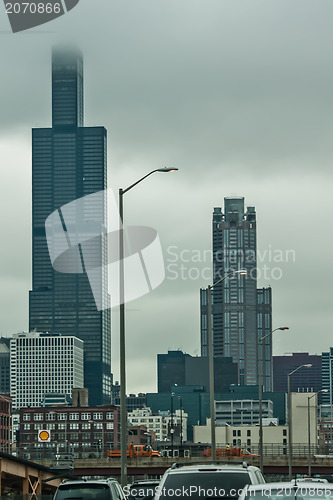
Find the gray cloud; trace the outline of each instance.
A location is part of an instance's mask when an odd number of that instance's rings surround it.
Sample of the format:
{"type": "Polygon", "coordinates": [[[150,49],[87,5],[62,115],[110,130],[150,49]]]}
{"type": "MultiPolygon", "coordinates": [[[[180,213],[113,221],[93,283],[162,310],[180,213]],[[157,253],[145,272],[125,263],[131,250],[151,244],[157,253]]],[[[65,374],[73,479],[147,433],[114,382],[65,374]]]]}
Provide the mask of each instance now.
{"type": "MultiPolygon", "coordinates": [[[[259,280],[258,286],[273,286],[274,325],[289,324],[291,331],[288,337],[275,336],[275,353],[305,349],[317,353],[330,347],[332,316],[330,307],[332,238],[330,229],[332,169],[332,37],[331,23],[333,8],[331,1],[314,2],[310,0],[254,0],[247,2],[236,0],[122,0],[100,0],[96,2],[81,0],[76,9],[48,25],[51,31],[40,30],[12,35],[5,15],[0,10],[0,57],[2,62],[0,139],[3,179],[1,186],[2,228],[3,241],[0,266],[2,310],[0,332],[9,334],[28,327],[27,309],[31,261],[30,236],[30,144],[31,128],[49,126],[51,121],[50,48],[55,42],[75,42],[85,54],[85,113],[87,125],[105,125],[108,130],[109,182],[113,188],[125,187],[149,170],[173,164],[181,170],[169,176],[154,176],[125,197],[125,216],[128,223],[155,227],[159,232],[166,258],[169,245],[185,250],[209,250],[211,243],[211,214],[213,207],[223,205],[223,196],[244,195],[246,203],[257,208],[259,249],[295,249],[296,262],[281,263],[282,279],[259,280]]],[[[155,390],[156,353],[179,347],[191,353],[199,353],[199,288],[210,283],[200,275],[198,279],[168,279],[153,293],[130,305],[127,316],[129,391],[155,390]],[[146,361],[138,366],[138,357],[146,361]]],[[[113,312],[113,369],[117,376],[117,312],[113,312]]],[[[187,265],[201,270],[210,265],[204,262],[187,265]]]]}

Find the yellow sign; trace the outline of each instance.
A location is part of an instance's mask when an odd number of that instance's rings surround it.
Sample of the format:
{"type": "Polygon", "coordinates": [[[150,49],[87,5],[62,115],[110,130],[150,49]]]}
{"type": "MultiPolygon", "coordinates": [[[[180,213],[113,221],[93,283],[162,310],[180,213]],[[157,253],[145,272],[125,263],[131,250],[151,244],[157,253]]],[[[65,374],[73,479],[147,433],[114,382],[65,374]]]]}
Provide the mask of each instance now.
{"type": "Polygon", "coordinates": [[[51,441],[51,437],[50,432],[49,430],[40,430],[38,434],[38,442],[49,442],[51,441]]]}

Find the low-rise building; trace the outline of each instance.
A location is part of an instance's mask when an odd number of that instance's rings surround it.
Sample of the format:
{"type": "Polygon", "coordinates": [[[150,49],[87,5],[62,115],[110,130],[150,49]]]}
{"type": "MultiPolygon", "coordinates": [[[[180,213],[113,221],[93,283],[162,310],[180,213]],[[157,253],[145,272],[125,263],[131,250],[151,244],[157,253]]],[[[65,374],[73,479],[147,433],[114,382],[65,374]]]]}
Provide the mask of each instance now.
{"type": "Polygon", "coordinates": [[[151,408],[144,408],[136,410],[128,414],[128,421],[131,426],[136,425],[147,425],[147,432],[154,431],[157,441],[165,441],[171,439],[171,434],[173,434],[174,443],[180,442],[181,438],[183,442],[187,440],[187,414],[182,410],[178,409],[174,411],[172,416],[170,412],[160,412],[157,414],[153,414],[151,408]]]}
{"type": "MultiPolygon", "coordinates": [[[[310,418],[310,445],[315,454],[318,444],[317,397],[317,393],[292,393],[292,433],[293,449],[296,454],[302,453],[307,456],[309,435],[308,430],[309,416],[310,418]]],[[[223,448],[227,445],[237,447],[245,448],[254,453],[258,453],[259,445],[259,425],[227,425],[216,427],[216,439],[217,447],[223,448]]],[[[288,425],[275,425],[274,421],[267,419],[263,419],[263,437],[264,453],[271,451],[278,454],[288,454],[288,436],[289,432],[288,425]]],[[[210,419],[207,419],[206,426],[193,426],[193,443],[211,443],[211,432],[210,419]]]]}
{"type": "MultiPolygon", "coordinates": [[[[230,425],[254,425],[259,423],[259,400],[225,400],[221,401],[215,401],[216,426],[227,424],[230,425]]],[[[273,402],[269,400],[264,400],[262,403],[262,414],[263,418],[273,418],[273,402]]]]}
{"type": "Polygon", "coordinates": [[[120,445],[119,420],[119,407],[112,405],[104,405],[95,407],[68,407],[60,406],[54,407],[20,408],[20,433],[19,452],[25,459],[36,459],[44,457],[47,453],[72,451],[75,458],[95,458],[106,456],[106,449],[119,449],[120,445]],[[42,443],[40,436],[42,430],[47,430],[50,439],[42,443]]]}

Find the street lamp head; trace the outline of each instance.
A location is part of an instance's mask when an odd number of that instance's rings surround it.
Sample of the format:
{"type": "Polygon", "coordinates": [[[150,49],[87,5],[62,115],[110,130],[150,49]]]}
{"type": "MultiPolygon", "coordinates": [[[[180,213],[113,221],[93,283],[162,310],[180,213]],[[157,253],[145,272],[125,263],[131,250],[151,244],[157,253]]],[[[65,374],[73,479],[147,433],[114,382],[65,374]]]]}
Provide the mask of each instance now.
{"type": "Polygon", "coordinates": [[[243,269],[235,271],[235,274],[246,275],[247,275],[247,270],[243,269]]]}
{"type": "Polygon", "coordinates": [[[284,331],[289,330],[289,327],[279,327],[278,330],[284,331]]]}
{"type": "Polygon", "coordinates": [[[303,367],[310,368],[312,367],[312,364],[306,364],[302,365],[303,367]]]}
{"type": "Polygon", "coordinates": [[[169,168],[167,167],[164,168],[155,170],[158,172],[171,172],[178,171],[178,168],[172,167],[169,168]]]}

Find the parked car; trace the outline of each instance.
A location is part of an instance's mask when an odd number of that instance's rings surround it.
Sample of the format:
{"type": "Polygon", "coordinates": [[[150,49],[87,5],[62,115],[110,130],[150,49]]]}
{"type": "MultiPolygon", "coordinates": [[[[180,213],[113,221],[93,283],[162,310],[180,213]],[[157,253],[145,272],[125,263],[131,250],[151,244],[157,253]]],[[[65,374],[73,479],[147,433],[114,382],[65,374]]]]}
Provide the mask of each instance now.
{"type": "Polygon", "coordinates": [[[264,485],[249,485],[245,487],[243,492],[239,495],[239,500],[308,500],[324,500],[333,499],[333,484],[311,481],[302,481],[294,480],[289,482],[267,483],[264,485]]]}
{"type": "Polygon", "coordinates": [[[196,464],[175,464],[164,473],[156,493],[155,500],[161,500],[178,497],[189,497],[200,500],[222,498],[231,499],[236,500],[246,484],[264,484],[265,480],[259,468],[254,466],[249,466],[244,462],[240,464],[233,464],[207,463],[196,464]]]}
{"type": "Polygon", "coordinates": [[[54,496],[53,500],[68,500],[72,499],[81,500],[127,500],[120,485],[116,479],[110,478],[103,480],[64,480],[59,486],[54,496]]]}

